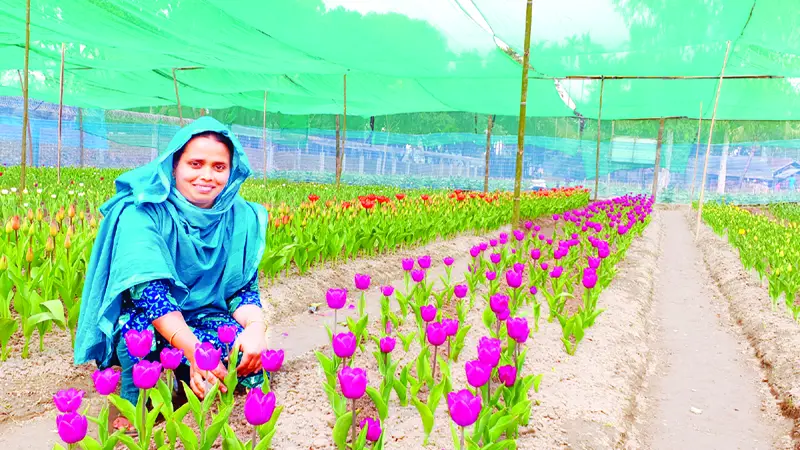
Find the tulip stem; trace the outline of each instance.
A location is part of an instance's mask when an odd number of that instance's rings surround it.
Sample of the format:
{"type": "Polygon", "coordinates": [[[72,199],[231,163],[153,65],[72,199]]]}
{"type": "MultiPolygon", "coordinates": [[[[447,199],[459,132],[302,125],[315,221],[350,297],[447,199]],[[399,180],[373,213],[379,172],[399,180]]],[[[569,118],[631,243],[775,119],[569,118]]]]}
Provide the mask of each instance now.
{"type": "Polygon", "coordinates": [[[147,389],[141,389],[140,392],[141,412],[140,422],[139,426],[138,435],[139,433],[140,444],[145,442],[146,423],[147,411],[147,400],[148,396],[147,389]]]}
{"type": "Polygon", "coordinates": [[[338,309],[334,309],[334,330],[333,335],[335,336],[336,334],[338,321],[337,317],[338,309]]]}
{"type": "Polygon", "coordinates": [[[254,426],[253,428],[252,437],[252,449],[254,450],[258,442],[259,435],[257,429],[258,428],[254,426]]]}
{"type": "Polygon", "coordinates": [[[435,379],[436,371],[436,366],[437,358],[438,346],[434,346],[433,364],[432,375],[432,384],[435,385],[436,383],[436,377],[435,379]]]}
{"type": "Polygon", "coordinates": [[[464,427],[460,427],[460,432],[461,430],[460,437],[460,449],[463,450],[465,446],[464,427]]]}
{"type": "Polygon", "coordinates": [[[354,446],[355,446],[356,438],[356,400],[354,397],[352,400],[352,415],[351,436],[351,441],[354,446]]]}

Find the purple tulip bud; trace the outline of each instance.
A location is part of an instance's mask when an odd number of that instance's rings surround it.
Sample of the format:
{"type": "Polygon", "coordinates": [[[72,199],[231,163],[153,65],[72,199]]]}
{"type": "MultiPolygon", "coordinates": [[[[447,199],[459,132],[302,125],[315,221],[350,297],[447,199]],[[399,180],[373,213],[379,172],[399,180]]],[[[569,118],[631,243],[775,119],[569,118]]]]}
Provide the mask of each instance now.
{"type": "Polygon", "coordinates": [[[262,389],[252,389],[247,395],[244,406],[244,414],[247,421],[250,425],[257,426],[263,425],[271,420],[276,406],[276,400],[274,392],[264,393],[262,389]]]}
{"type": "Polygon", "coordinates": [[[92,375],[92,379],[96,390],[100,395],[105,396],[115,392],[120,379],[121,373],[117,370],[113,368],[109,368],[102,370],[96,370],[92,375]]]}
{"type": "Polygon", "coordinates": [[[420,313],[422,318],[425,322],[429,322],[434,321],[437,313],[437,308],[432,305],[425,305],[420,307],[420,313]]]}
{"type": "Polygon", "coordinates": [[[473,395],[469,390],[465,389],[458,392],[452,392],[447,394],[448,409],[452,420],[458,425],[462,427],[470,426],[476,422],[481,412],[481,397],[478,395],[473,395]]]}
{"type": "Polygon", "coordinates": [[[78,390],[74,388],[70,388],[70,389],[58,391],[53,397],[54,404],[59,411],[63,413],[75,412],[80,408],[83,397],[86,393],[82,390],[78,390]]]}
{"type": "Polygon", "coordinates": [[[541,256],[541,250],[537,248],[532,248],[530,254],[532,259],[534,260],[538,260],[541,256]]]}
{"type": "Polygon", "coordinates": [[[423,270],[413,270],[411,273],[412,280],[417,283],[419,283],[423,281],[425,277],[425,271],[423,270]]]}
{"type": "Polygon", "coordinates": [[[490,301],[490,307],[492,311],[496,314],[509,309],[508,302],[509,304],[509,297],[506,295],[498,293],[491,296],[490,301]]]}
{"type": "Polygon", "coordinates": [[[468,286],[466,285],[456,285],[454,288],[454,295],[458,298],[463,298],[467,295],[468,291],[468,286]]]}
{"type": "Polygon", "coordinates": [[[422,269],[426,269],[430,268],[431,264],[431,258],[429,255],[425,255],[418,258],[417,262],[422,269]]]}
{"type": "Polygon", "coordinates": [[[517,318],[509,318],[506,322],[509,337],[520,343],[524,343],[528,339],[530,332],[528,324],[527,319],[523,317],[519,317],[517,318]]]}
{"type": "Polygon", "coordinates": [[[459,321],[456,319],[452,319],[446,318],[441,321],[446,333],[448,337],[454,336],[457,334],[459,326],[459,321]]]}
{"type": "Polygon", "coordinates": [[[527,221],[524,223],[524,227],[528,230],[530,230],[533,226],[533,222],[531,221],[527,221]]]}
{"type": "Polygon", "coordinates": [[[515,366],[509,365],[498,367],[498,377],[503,384],[508,387],[511,387],[515,384],[517,375],[517,370],[515,366]]]}
{"type": "Polygon", "coordinates": [[[364,395],[368,382],[366,370],[361,368],[351,368],[345,365],[340,371],[337,376],[342,393],[347,399],[359,399],[364,395]]]}
{"type": "Polygon", "coordinates": [[[557,214],[554,214],[552,217],[554,221],[558,221],[560,218],[561,217],[557,214]]]}
{"type": "Polygon", "coordinates": [[[511,251],[512,254],[516,254],[516,249],[514,248],[512,248],[511,251]]]}
{"type": "Polygon", "coordinates": [[[538,290],[536,286],[531,286],[529,290],[529,291],[531,295],[535,295],[537,294],[538,290]]]}
{"type": "Polygon", "coordinates": [[[519,230],[514,230],[513,233],[514,236],[517,241],[521,241],[524,240],[525,236],[525,234],[523,231],[519,230]]]}
{"type": "Polygon", "coordinates": [[[146,357],[151,351],[153,340],[153,332],[147,329],[140,332],[132,329],[126,332],[124,337],[129,354],[134,358],[138,358],[140,359],[146,357]]]}
{"type": "Polygon", "coordinates": [[[485,251],[488,247],[488,243],[484,242],[483,242],[479,244],[479,247],[481,251],[485,251]]]}
{"type": "Polygon", "coordinates": [[[520,274],[522,274],[523,273],[525,268],[525,264],[517,262],[518,263],[514,263],[513,268],[514,271],[520,274]]]}
{"type": "Polygon", "coordinates": [[[389,297],[393,294],[394,290],[394,287],[390,285],[386,285],[388,286],[382,286],[381,288],[381,292],[384,297],[389,297]]]}
{"type": "Polygon", "coordinates": [[[495,253],[494,253],[490,255],[490,260],[493,264],[497,264],[501,262],[502,258],[502,255],[495,253]]]}
{"type": "Polygon", "coordinates": [[[366,435],[366,439],[371,442],[375,442],[379,440],[382,433],[382,430],[380,425],[380,421],[370,418],[365,418],[360,421],[359,427],[363,430],[366,426],[367,430],[366,435]]]}
{"type": "Polygon", "coordinates": [[[600,242],[598,246],[598,257],[602,259],[606,258],[610,255],[610,251],[609,247],[607,243],[603,241],[600,242]]]}
{"type": "Polygon", "coordinates": [[[402,259],[402,269],[407,272],[413,270],[414,266],[414,260],[410,258],[406,258],[402,259]]]}
{"type": "Polygon", "coordinates": [[[160,361],[164,369],[170,370],[174,370],[178,368],[182,361],[183,357],[183,352],[180,348],[164,347],[160,353],[160,361]]]}
{"type": "Polygon", "coordinates": [[[548,245],[552,245],[553,243],[553,239],[546,239],[546,242],[548,245]]]}
{"type": "Polygon", "coordinates": [[[330,288],[326,293],[326,300],[329,307],[336,310],[340,309],[344,307],[347,301],[347,295],[348,291],[344,288],[330,288]]]}
{"type": "Polygon", "coordinates": [[[263,369],[268,372],[278,372],[281,368],[284,361],[285,355],[284,350],[281,349],[277,350],[264,350],[260,356],[263,369]]]}
{"type": "Polygon", "coordinates": [[[356,347],[356,336],[351,332],[346,332],[344,333],[340,333],[333,336],[332,342],[334,353],[341,358],[349,358],[354,354],[356,347]]]}
{"type": "MultiPolygon", "coordinates": [[[[132,372],[134,385],[140,389],[151,389],[156,386],[161,374],[162,368],[161,364],[158,362],[154,362],[143,360],[134,365],[132,372]]],[[[209,369],[204,369],[201,367],[202,370],[211,370],[209,369]]]]}
{"type": "Polygon", "coordinates": [[[538,237],[539,240],[544,241],[547,239],[545,235],[543,234],[539,234],[538,237]]]}
{"type": "Polygon", "coordinates": [[[588,267],[583,269],[582,284],[587,289],[591,289],[595,287],[597,283],[598,279],[597,273],[594,268],[588,267]]]}
{"type": "Polygon", "coordinates": [[[492,247],[497,247],[499,243],[497,239],[490,239],[489,243],[491,246],[492,247]]]}
{"type": "Polygon", "coordinates": [[[355,274],[354,279],[355,285],[358,290],[366,291],[369,288],[371,279],[369,275],[363,274],[355,274]]]}
{"type": "Polygon", "coordinates": [[[554,259],[559,260],[568,254],[568,249],[565,247],[559,246],[554,252],[554,259]]]}
{"type": "Polygon", "coordinates": [[[64,442],[70,445],[77,443],[83,440],[87,434],[88,422],[86,417],[75,412],[68,412],[68,413],[57,415],[56,420],[57,428],[59,436],[64,442]]]}
{"type": "Polygon", "coordinates": [[[550,277],[553,278],[558,278],[562,275],[563,271],[563,267],[561,266],[554,266],[553,270],[550,273],[550,277]]]}
{"type": "Polygon", "coordinates": [[[452,266],[454,262],[454,258],[450,257],[446,257],[442,260],[446,267],[447,266],[452,266]]]}
{"type": "Polygon", "coordinates": [[[381,338],[379,342],[380,351],[386,354],[390,353],[394,350],[396,343],[396,339],[388,336],[381,338]]]}
{"type": "Polygon", "coordinates": [[[496,279],[496,272],[492,271],[488,271],[485,273],[487,280],[492,281],[496,279]]]}
{"type": "Polygon", "coordinates": [[[215,348],[211,342],[204,342],[201,344],[196,344],[195,349],[195,361],[198,367],[202,370],[213,370],[218,367],[221,356],[221,350],[215,348]]]}
{"type": "Polygon", "coordinates": [[[447,334],[444,326],[439,322],[431,322],[427,324],[426,331],[426,335],[428,342],[432,345],[437,347],[441,345],[445,342],[447,338],[447,334]]]}
{"type": "Polygon", "coordinates": [[[236,338],[237,331],[237,327],[230,325],[224,325],[219,327],[218,328],[218,337],[221,343],[226,344],[230,344],[234,342],[236,338]]]}
{"type": "Polygon", "coordinates": [[[471,257],[475,258],[476,257],[480,254],[481,251],[479,246],[473,246],[472,248],[471,246],[470,253],[471,257]]]}
{"type": "Polygon", "coordinates": [[[538,225],[536,225],[533,227],[534,231],[538,233],[541,229],[542,228],[538,225]]]}
{"type": "Polygon", "coordinates": [[[588,259],[588,266],[591,268],[596,269],[599,267],[601,259],[599,257],[595,257],[589,256],[588,259]]]}
{"type": "Polygon", "coordinates": [[[494,368],[499,362],[501,350],[499,339],[495,339],[486,337],[482,337],[479,341],[478,348],[478,357],[480,361],[494,368]]]}
{"type": "Polygon", "coordinates": [[[506,281],[509,287],[514,288],[519,288],[522,283],[522,275],[518,272],[514,270],[508,270],[505,275],[506,281]]]}
{"type": "Polygon", "coordinates": [[[474,360],[472,361],[468,361],[465,365],[465,370],[468,383],[472,386],[478,388],[486,384],[491,377],[492,367],[478,360],[474,360]]]}

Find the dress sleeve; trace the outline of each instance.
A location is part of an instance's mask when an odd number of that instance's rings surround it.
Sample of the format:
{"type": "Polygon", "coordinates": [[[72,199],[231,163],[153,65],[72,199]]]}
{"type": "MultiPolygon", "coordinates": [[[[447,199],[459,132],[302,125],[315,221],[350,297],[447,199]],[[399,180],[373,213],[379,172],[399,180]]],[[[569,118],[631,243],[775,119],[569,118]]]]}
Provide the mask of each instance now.
{"type": "Polygon", "coordinates": [[[144,312],[146,319],[151,322],[171,312],[180,311],[179,307],[169,291],[169,282],[165,280],[154,280],[143,283],[141,283],[129,289],[130,297],[136,308],[144,312]]]}
{"type": "Polygon", "coordinates": [[[230,314],[233,314],[239,307],[247,305],[255,305],[261,307],[262,306],[259,292],[259,284],[258,282],[259,276],[257,272],[248,284],[231,297],[228,301],[228,306],[230,314]]]}

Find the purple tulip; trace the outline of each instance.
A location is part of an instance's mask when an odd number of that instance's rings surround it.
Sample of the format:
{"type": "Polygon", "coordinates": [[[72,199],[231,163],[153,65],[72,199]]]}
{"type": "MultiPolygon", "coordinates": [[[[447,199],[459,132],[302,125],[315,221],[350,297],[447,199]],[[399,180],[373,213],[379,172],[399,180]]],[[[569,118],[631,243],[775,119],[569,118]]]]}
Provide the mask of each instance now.
{"type": "Polygon", "coordinates": [[[96,390],[100,395],[105,396],[115,392],[120,379],[121,373],[117,370],[113,368],[109,368],[102,370],[96,370],[92,375],[92,379],[96,390]]]}
{"type": "Polygon", "coordinates": [[[359,426],[362,430],[365,426],[367,428],[366,439],[371,442],[375,442],[379,440],[382,433],[382,430],[380,425],[380,421],[370,418],[363,418],[360,423],[359,426]]]}
{"type": "Polygon", "coordinates": [[[489,245],[485,242],[483,242],[479,244],[479,247],[482,252],[483,251],[487,250],[488,246],[489,245]]]}
{"type": "Polygon", "coordinates": [[[446,267],[447,266],[452,266],[454,262],[454,258],[450,257],[446,257],[442,260],[446,267]]]}
{"type": "Polygon", "coordinates": [[[567,256],[568,252],[568,248],[561,246],[559,246],[554,252],[554,259],[559,260],[564,257],[567,256]]]}
{"type": "Polygon", "coordinates": [[[426,332],[426,336],[429,343],[434,346],[439,346],[443,344],[447,339],[447,335],[445,327],[439,322],[431,322],[427,324],[426,332]]]}
{"type": "Polygon", "coordinates": [[[406,258],[402,259],[402,269],[407,272],[413,270],[414,266],[414,260],[410,258],[406,258]]]}
{"type": "Polygon", "coordinates": [[[548,245],[552,245],[553,243],[553,239],[546,239],[546,242],[548,245]]]}
{"type": "Polygon", "coordinates": [[[598,281],[598,277],[596,271],[592,267],[588,267],[583,269],[582,284],[587,289],[591,289],[595,287],[598,281]]]}
{"type": "Polygon", "coordinates": [[[326,300],[329,308],[336,310],[340,309],[344,307],[347,301],[347,294],[348,292],[346,288],[330,288],[326,293],[326,300]]]}
{"type": "Polygon", "coordinates": [[[499,245],[504,245],[508,243],[508,235],[504,233],[502,233],[499,238],[499,245]]]}
{"type": "Polygon", "coordinates": [[[459,326],[459,321],[456,319],[452,319],[446,318],[442,320],[442,324],[445,328],[445,331],[448,337],[453,336],[457,334],[459,326]]]}
{"type": "Polygon", "coordinates": [[[509,337],[520,343],[524,343],[528,339],[530,332],[528,324],[527,319],[523,317],[519,317],[517,318],[509,318],[506,322],[509,337]]]}
{"type": "Polygon", "coordinates": [[[138,358],[140,359],[146,357],[151,351],[153,340],[153,332],[147,329],[140,332],[132,329],[125,333],[125,340],[128,351],[133,358],[138,358]]]}
{"type": "Polygon", "coordinates": [[[517,370],[515,366],[510,365],[506,365],[498,368],[498,377],[503,384],[508,387],[511,387],[515,384],[517,375],[517,370]]]}
{"type": "Polygon", "coordinates": [[[57,415],[56,420],[57,428],[59,436],[64,442],[70,445],[77,443],[83,440],[87,434],[88,422],[86,417],[75,412],[68,412],[68,413],[57,415]]]}
{"type": "Polygon", "coordinates": [[[550,273],[550,277],[553,278],[558,278],[562,275],[563,271],[563,267],[561,266],[554,266],[552,271],[550,273]]]}
{"type": "Polygon", "coordinates": [[[533,222],[531,221],[527,221],[524,223],[524,227],[528,230],[530,230],[533,226],[533,222]]]}
{"type": "Polygon", "coordinates": [[[492,247],[497,247],[499,243],[500,242],[496,239],[490,239],[489,244],[492,247]]]}
{"type": "Polygon", "coordinates": [[[589,256],[588,259],[588,266],[593,269],[597,269],[599,267],[601,260],[599,257],[595,257],[589,256]]]}
{"type": "Polygon", "coordinates": [[[278,372],[281,368],[284,361],[285,354],[283,349],[277,350],[265,350],[260,354],[261,359],[262,367],[265,371],[270,372],[278,372]]]}
{"type": "Polygon", "coordinates": [[[468,291],[468,286],[466,285],[456,285],[454,288],[454,295],[458,298],[463,298],[467,295],[468,291]]]}
{"type": "Polygon", "coordinates": [[[539,234],[538,237],[539,240],[544,241],[546,240],[546,236],[543,234],[539,234]]]}
{"type": "Polygon", "coordinates": [[[182,361],[183,357],[183,351],[178,348],[164,347],[160,353],[160,361],[164,369],[170,370],[174,370],[178,368],[182,361]]]}
{"type": "Polygon", "coordinates": [[[610,250],[608,245],[605,241],[601,241],[598,246],[598,257],[602,259],[603,259],[607,258],[610,254],[610,250]]]}
{"type": "Polygon", "coordinates": [[[500,340],[486,337],[482,337],[479,341],[478,348],[478,357],[480,361],[494,368],[499,362],[501,350],[500,344],[500,340]]]}
{"type": "Polygon", "coordinates": [[[541,250],[537,248],[532,248],[530,254],[532,259],[534,260],[538,260],[541,256],[541,250]]]}
{"type": "Polygon", "coordinates": [[[518,272],[514,270],[508,270],[505,275],[506,281],[509,287],[514,288],[519,288],[522,283],[522,275],[518,272]]]}
{"type": "Polygon", "coordinates": [[[236,327],[231,325],[225,325],[218,327],[218,337],[221,343],[226,344],[230,344],[234,342],[236,338],[237,331],[238,331],[236,327]]]}
{"type": "Polygon", "coordinates": [[[58,391],[53,397],[54,404],[59,411],[63,413],[75,412],[80,408],[83,397],[86,393],[82,390],[78,390],[74,388],[70,388],[70,389],[58,391]]]}
{"type": "Polygon", "coordinates": [[[534,231],[538,233],[541,229],[542,228],[538,225],[536,225],[533,227],[534,231]]]}
{"type": "Polygon", "coordinates": [[[394,349],[396,344],[396,339],[388,336],[381,338],[379,342],[380,351],[385,354],[391,353],[394,349]]]}
{"type": "Polygon", "coordinates": [[[434,305],[425,305],[420,308],[420,312],[422,319],[426,322],[430,322],[436,319],[437,309],[434,305]]]}
{"type": "Polygon", "coordinates": [[[492,271],[488,271],[485,273],[487,280],[492,281],[496,279],[496,272],[492,271]]]}
{"type": "Polygon", "coordinates": [[[386,285],[388,286],[383,286],[380,288],[381,292],[384,297],[389,297],[393,294],[394,290],[394,287],[390,285],[386,285]]]}
{"type": "Polygon", "coordinates": [[[493,312],[498,315],[509,310],[509,297],[506,295],[497,293],[491,296],[490,301],[490,307],[493,312]]]}
{"type": "Polygon", "coordinates": [[[196,344],[195,349],[195,361],[198,367],[202,370],[213,370],[218,367],[221,356],[221,350],[214,347],[212,343],[208,342],[204,342],[201,344],[196,344]]]}
{"type": "Polygon", "coordinates": [[[351,331],[334,335],[332,341],[334,353],[341,358],[349,358],[354,354],[356,347],[356,337],[351,331]]]}
{"type": "Polygon", "coordinates": [[[480,254],[481,250],[479,246],[473,246],[472,248],[471,246],[470,253],[471,257],[475,258],[476,257],[480,254]]]}
{"type": "Polygon", "coordinates": [[[558,221],[560,218],[561,217],[557,214],[554,214],[552,217],[554,221],[558,221]]]}
{"type": "Polygon", "coordinates": [[[529,290],[529,291],[531,295],[535,295],[537,294],[538,290],[536,286],[531,286],[529,290]]]}
{"type": "Polygon", "coordinates": [[[513,233],[514,236],[517,241],[521,241],[524,240],[525,236],[525,234],[523,231],[519,230],[514,230],[513,233]]]}
{"type": "Polygon", "coordinates": [[[412,280],[417,283],[419,283],[423,281],[425,277],[425,270],[412,270],[411,273],[412,280]]]}
{"type": "Polygon", "coordinates": [[[425,269],[426,269],[430,268],[431,264],[431,257],[428,255],[424,255],[426,256],[422,256],[417,259],[417,262],[420,268],[425,269]]]}
{"type": "Polygon", "coordinates": [[[492,253],[490,256],[490,260],[493,264],[497,264],[500,263],[502,259],[502,255],[501,255],[497,253],[492,253]]]}
{"type": "Polygon", "coordinates": [[[544,262],[542,263],[541,264],[541,269],[545,271],[548,270],[549,264],[545,262],[544,262]]]}
{"type": "Polygon", "coordinates": [[[458,425],[462,427],[470,426],[476,422],[481,412],[481,397],[478,395],[473,395],[468,389],[464,389],[458,392],[450,392],[447,396],[448,409],[452,420],[458,425]]]}
{"type": "Polygon", "coordinates": [[[514,271],[520,274],[522,274],[523,273],[525,268],[525,264],[518,262],[516,263],[514,263],[513,268],[514,271]]]}
{"type": "Polygon", "coordinates": [[[472,361],[468,361],[465,365],[465,370],[468,383],[472,386],[478,388],[486,384],[491,377],[492,367],[478,360],[474,360],[472,361]]]}
{"type": "MultiPolygon", "coordinates": [[[[156,386],[161,374],[162,366],[159,362],[154,362],[143,360],[134,365],[132,372],[134,385],[140,389],[151,389],[156,386]]],[[[201,367],[202,370],[211,370],[209,369],[204,369],[201,367]]]]}
{"type": "Polygon", "coordinates": [[[343,395],[349,399],[360,399],[364,394],[368,383],[366,370],[361,368],[351,368],[345,365],[340,371],[337,376],[343,395]]]}
{"type": "Polygon", "coordinates": [[[369,275],[363,274],[355,274],[354,279],[355,285],[358,290],[366,291],[369,288],[371,279],[369,275]]]}
{"type": "Polygon", "coordinates": [[[273,415],[276,405],[276,399],[274,393],[270,392],[265,394],[262,389],[252,389],[247,395],[244,406],[244,414],[247,421],[250,425],[257,426],[262,425],[270,421],[273,415]]]}

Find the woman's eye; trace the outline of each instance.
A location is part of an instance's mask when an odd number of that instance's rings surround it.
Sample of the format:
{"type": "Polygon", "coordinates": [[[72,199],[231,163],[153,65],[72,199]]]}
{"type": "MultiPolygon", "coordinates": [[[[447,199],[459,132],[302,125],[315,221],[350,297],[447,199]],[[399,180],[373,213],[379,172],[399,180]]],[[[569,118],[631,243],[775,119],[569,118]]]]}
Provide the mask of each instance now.
{"type": "Polygon", "coordinates": [[[226,168],[226,166],[224,165],[217,165],[216,168],[216,170],[220,171],[224,171],[226,168]]]}

